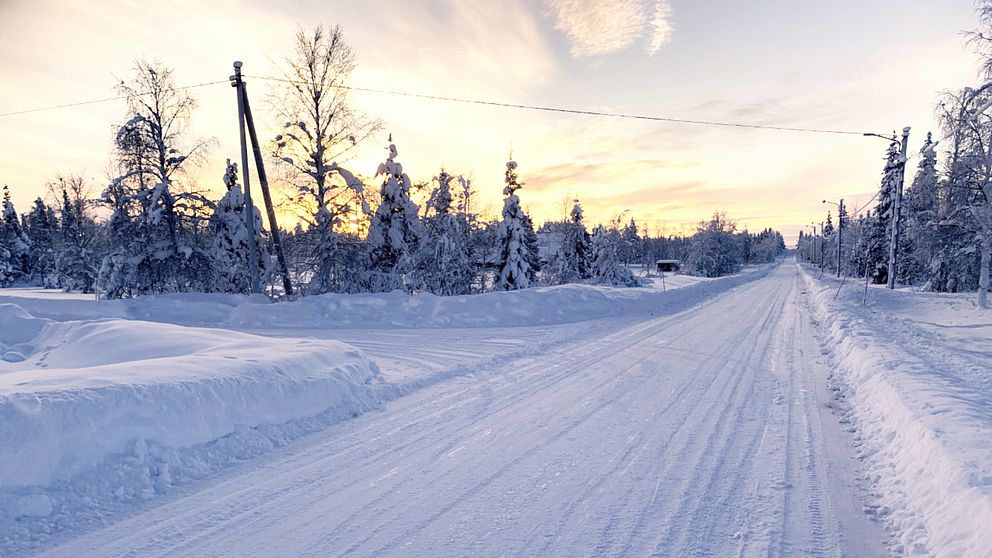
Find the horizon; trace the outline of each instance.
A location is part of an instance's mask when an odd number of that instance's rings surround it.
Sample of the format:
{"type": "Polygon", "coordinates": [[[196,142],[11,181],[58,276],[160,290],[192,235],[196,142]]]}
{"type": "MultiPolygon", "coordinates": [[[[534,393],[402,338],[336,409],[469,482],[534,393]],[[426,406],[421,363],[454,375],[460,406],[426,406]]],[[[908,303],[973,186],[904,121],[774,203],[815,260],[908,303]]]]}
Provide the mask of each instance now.
{"type": "MultiPolygon", "coordinates": [[[[277,62],[289,54],[298,22],[340,24],[359,62],[349,86],[507,103],[733,123],[885,133],[911,125],[909,153],[915,153],[934,126],[932,111],[939,90],[974,83],[978,66],[959,34],[976,26],[973,3],[880,2],[870,7],[847,1],[829,6],[797,6],[773,2],[744,8],[725,1],[708,3],[615,1],[582,10],[573,2],[449,3],[326,5],[299,0],[275,11],[258,2],[228,2],[225,6],[182,10],[188,4],[148,7],[125,1],[115,8],[18,1],[5,3],[0,32],[15,46],[0,53],[0,68],[9,86],[0,92],[0,112],[12,112],[109,97],[118,78],[127,79],[134,58],[158,59],[175,71],[177,86],[225,80],[235,59],[243,62],[263,142],[275,135],[264,101],[270,83],[252,76],[278,76],[277,62]],[[39,25],[63,39],[58,47],[34,38],[39,25]],[[148,33],[142,21],[159,22],[155,33],[148,33]]],[[[604,223],[624,211],[652,233],[683,234],[718,210],[753,231],[774,227],[793,245],[800,230],[824,219],[830,207],[820,201],[843,198],[853,210],[868,202],[879,187],[885,144],[859,136],[647,122],[481,106],[355,91],[351,98],[356,108],[383,121],[383,132],[364,143],[348,167],[369,178],[383,158],[387,135],[392,134],[405,170],[414,181],[428,180],[442,169],[472,176],[481,207],[494,215],[501,198],[503,165],[511,148],[525,186],[520,199],[538,223],[565,217],[567,200],[579,198],[590,223],[604,223]]],[[[0,183],[8,184],[19,212],[24,213],[57,173],[83,173],[97,195],[104,184],[114,125],[127,119],[123,100],[6,116],[0,119],[0,183]]],[[[191,90],[199,102],[189,136],[217,139],[192,180],[220,197],[225,159],[238,160],[236,107],[233,89],[222,83],[191,90]]]]}

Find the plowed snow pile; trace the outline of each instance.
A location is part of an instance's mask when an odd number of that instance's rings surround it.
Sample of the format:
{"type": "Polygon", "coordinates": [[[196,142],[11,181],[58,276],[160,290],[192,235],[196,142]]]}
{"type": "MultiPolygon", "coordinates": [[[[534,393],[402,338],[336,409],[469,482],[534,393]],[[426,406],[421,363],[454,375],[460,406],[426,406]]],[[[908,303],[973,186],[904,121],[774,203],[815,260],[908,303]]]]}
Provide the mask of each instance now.
{"type": "Polygon", "coordinates": [[[838,399],[844,404],[875,498],[870,510],[889,525],[894,535],[893,550],[897,555],[988,556],[992,545],[992,445],[989,437],[992,432],[992,354],[988,347],[992,336],[992,318],[970,303],[975,294],[953,295],[871,288],[865,295],[863,285],[848,283],[840,289],[837,281],[829,278],[815,279],[807,273],[803,275],[811,292],[814,315],[822,322],[826,345],[838,367],[832,378],[838,399]]]}
{"type": "Polygon", "coordinates": [[[167,488],[174,480],[203,475],[228,462],[247,457],[293,437],[296,432],[309,428],[302,419],[330,422],[378,406],[386,388],[375,365],[356,349],[338,342],[307,339],[276,339],[229,331],[114,319],[89,322],[55,322],[34,318],[14,304],[0,304],[0,347],[5,361],[0,368],[0,537],[14,535],[1,529],[19,518],[65,514],[108,498],[123,500],[148,497],[167,488]]]}

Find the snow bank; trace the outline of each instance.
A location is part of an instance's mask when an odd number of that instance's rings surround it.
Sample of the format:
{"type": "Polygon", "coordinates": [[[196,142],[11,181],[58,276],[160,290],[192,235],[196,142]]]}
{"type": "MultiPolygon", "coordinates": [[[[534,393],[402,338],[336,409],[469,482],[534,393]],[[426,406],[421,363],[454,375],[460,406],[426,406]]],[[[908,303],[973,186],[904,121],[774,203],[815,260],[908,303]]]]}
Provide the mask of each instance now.
{"type": "Polygon", "coordinates": [[[650,288],[619,288],[576,284],[465,296],[441,297],[426,293],[410,295],[400,291],[372,294],[330,294],[305,297],[297,301],[268,304],[264,297],[197,293],[148,296],[139,299],[106,301],[50,298],[9,290],[0,290],[0,302],[16,303],[32,315],[58,321],[93,319],[112,317],[196,326],[242,329],[282,328],[316,328],[495,327],[563,324],[608,317],[662,315],[682,311],[734,287],[768,275],[770,265],[746,269],[742,274],[713,279],[674,275],[666,280],[668,290],[662,291],[660,280],[654,280],[650,288]]]}
{"type": "Polygon", "coordinates": [[[89,506],[101,498],[144,498],[168,488],[175,479],[206,474],[219,466],[282,443],[309,427],[300,421],[319,420],[323,424],[379,406],[387,389],[376,366],[355,348],[340,342],[309,339],[275,339],[228,331],[114,319],[89,322],[51,322],[30,317],[21,307],[0,304],[0,336],[18,342],[35,331],[26,360],[18,365],[7,363],[0,372],[0,540],[6,523],[19,518],[55,515],[71,516],[74,508],[89,506]]]}
{"type": "Polygon", "coordinates": [[[742,284],[765,276],[771,268],[766,266],[735,275],[716,279],[689,282],[681,288],[662,291],[652,288],[619,288],[574,284],[468,296],[439,297],[431,294],[409,295],[399,291],[381,294],[330,294],[306,297],[298,301],[263,306],[241,305],[234,308],[225,323],[225,327],[255,329],[293,327],[343,328],[408,327],[450,328],[455,327],[511,327],[570,323],[593,319],[621,316],[664,315],[682,311],[742,284]]]}
{"type": "MultiPolygon", "coordinates": [[[[879,328],[877,315],[892,314],[892,309],[885,304],[861,305],[861,286],[839,293],[836,282],[818,281],[803,271],[814,314],[821,323],[825,341],[838,369],[832,376],[835,392],[849,407],[845,420],[852,423],[860,458],[864,461],[869,483],[878,500],[878,507],[871,510],[895,529],[896,554],[954,556],[987,556],[992,544],[992,447],[989,424],[990,395],[964,390],[959,382],[953,382],[949,363],[929,360],[917,350],[918,342],[890,327],[879,328]]],[[[906,296],[916,293],[894,293],[906,296]]]]}

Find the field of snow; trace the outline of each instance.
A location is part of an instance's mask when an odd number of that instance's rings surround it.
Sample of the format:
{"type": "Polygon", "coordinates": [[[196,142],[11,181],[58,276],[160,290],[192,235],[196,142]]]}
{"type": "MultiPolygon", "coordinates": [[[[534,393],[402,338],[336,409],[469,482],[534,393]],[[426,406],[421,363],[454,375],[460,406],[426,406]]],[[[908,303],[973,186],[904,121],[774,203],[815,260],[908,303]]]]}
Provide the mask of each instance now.
{"type": "Polygon", "coordinates": [[[576,285],[467,297],[440,298],[430,295],[326,295],[273,305],[256,298],[221,295],[176,295],[128,301],[100,301],[84,296],[29,289],[0,290],[0,488],[0,548],[19,552],[101,523],[158,495],[174,493],[237,463],[384,404],[388,400],[452,377],[498,370],[510,362],[599,335],[632,320],[676,313],[767,274],[765,268],[718,280],[688,279],[669,281],[665,288],[617,289],[576,285]]]}
{"type": "Polygon", "coordinates": [[[811,294],[813,313],[822,324],[824,345],[829,349],[836,368],[831,381],[857,440],[859,458],[865,462],[868,483],[875,496],[868,508],[892,529],[896,539],[893,551],[899,555],[988,556],[992,543],[992,408],[992,315],[976,308],[973,294],[937,294],[869,287],[866,298],[863,283],[818,277],[811,271],[803,275],[811,294]]]}
{"type": "Polygon", "coordinates": [[[102,556],[247,555],[478,555],[501,551],[528,555],[805,556],[986,556],[992,540],[992,349],[992,318],[974,308],[973,295],[942,295],[869,287],[865,305],[863,285],[821,276],[785,263],[714,281],[675,275],[641,289],[568,286],[444,299],[427,295],[325,295],[274,305],[257,298],[211,295],[149,297],[135,301],[101,301],[31,289],[0,292],[0,555],[102,556]]]}

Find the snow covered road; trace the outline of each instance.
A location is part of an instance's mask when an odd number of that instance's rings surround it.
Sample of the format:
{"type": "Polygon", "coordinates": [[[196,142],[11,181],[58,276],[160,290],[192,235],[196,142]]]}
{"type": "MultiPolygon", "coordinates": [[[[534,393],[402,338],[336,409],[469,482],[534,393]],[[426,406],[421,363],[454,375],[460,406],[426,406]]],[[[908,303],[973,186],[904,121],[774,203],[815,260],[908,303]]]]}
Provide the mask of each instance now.
{"type": "Polygon", "coordinates": [[[448,555],[869,556],[884,555],[883,534],[865,515],[847,440],[832,413],[824,360],[811,330],[802,285],[793,266],[782,265],[765,278],[740,287],[684,313],[637,323],[612,333],[511,362],[499,370],[451,378],[386,404],[386,408],[339,424],[236,467],[186,493],[101,530],[86,534],[48,551],[51,556],[217,556],[448,555]]]}

